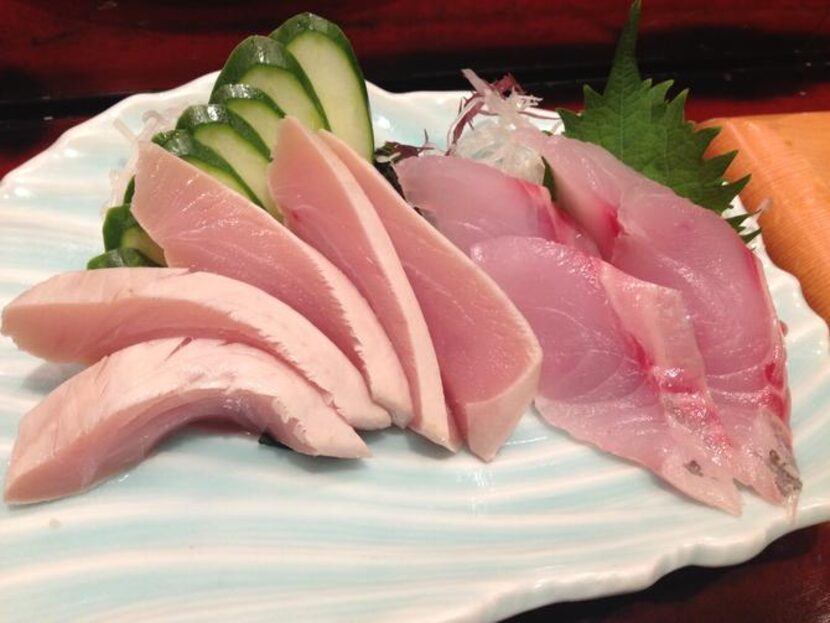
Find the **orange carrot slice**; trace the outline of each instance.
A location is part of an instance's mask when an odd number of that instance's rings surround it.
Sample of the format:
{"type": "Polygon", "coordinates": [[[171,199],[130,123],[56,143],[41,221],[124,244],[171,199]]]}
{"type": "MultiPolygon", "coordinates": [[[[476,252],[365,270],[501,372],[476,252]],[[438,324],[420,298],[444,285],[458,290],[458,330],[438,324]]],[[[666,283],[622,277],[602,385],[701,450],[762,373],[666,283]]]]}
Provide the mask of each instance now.
{"type": "Polygon", "coordinates": [[[722,130],[712,143],[705,156],[709,157],[736,150],[740,150],[725,175],[732,182],[750,173],[751,179],[739,196],[748,210],[754,212],[771,200],[771,205],[759,215],[765,245],[772,260],[779,266],[799,278],[807,303],[830,324],[830,112],[715,119],[705,122],[702,126],[720,126],[722,130]]]}

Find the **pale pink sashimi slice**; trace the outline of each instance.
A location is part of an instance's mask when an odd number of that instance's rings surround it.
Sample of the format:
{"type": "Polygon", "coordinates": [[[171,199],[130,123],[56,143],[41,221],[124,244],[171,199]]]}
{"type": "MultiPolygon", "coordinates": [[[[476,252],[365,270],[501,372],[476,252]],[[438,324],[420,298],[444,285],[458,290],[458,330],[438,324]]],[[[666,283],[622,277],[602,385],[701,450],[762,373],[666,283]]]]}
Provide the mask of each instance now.
{"type": "Polygon", "coordinates": [[[351,172],[374,206],[393,243],[423,312],[438,357],[445,393],[453,415],[471,451],[486,461],[493,458],[530,404],[537,390],[542,356],[539,344],[527,322],[497,285],[464,254],[412,209],[376,169],[342,141],[328,132],[322,132],[321,137],[351,172]]]}
{"type": "Polygon", "coordinates": [[[168,265],[218,273],[252,284],[294,308],[333,341],[362,373],[375,401],[395,413],[399,421],[405,422],[412,414],[408,385],[399,361],[386,334],[366,301],[344,274],[324,257],[255,205],[195,167],[152,144],[140,144],[136,174],[136,190],[132,203],[132,211],[142,226],[162,248],[168,265]]]}
{"type": "Polygon", "coordinates": [[[644,466],[692,498],[735,514],[740,513],[740,499],[731,474],[731,448],[703,379],[701,359],[680,293],[632,278],[599,259],[562,245],[534,238],[503,237],[483,242],[473,247],[472,258],[497,281],[529,321],[541,343],[544,355],[540,388],[536,404],[544,418],[577,439],[644,466]]]}
{"type": "Polygon", "coordinates": [[[207,418],[223,418],[257,434],[265,432],[296,451],[307,454],[347,458],[368,457],[369,451],[360,438],[301,376],[274,357],[250,346],[208,339],[168,338],[140,343],[110,355],[59,386],[23,418],[13,450],[5,486],[5,500],[11,503],[28,503],[52,499],[76,493],[141,460],[163,438],[192,421],[207,418]]]}
{"type": "Polygon", "coordinates": [[[768,501],[795,506],[801,486],[788,427],[789,399],[786,376],[786,358],[781,327],[772,303],[760,262],[723,218],[694,204],[627,167],[602,148],[571,139],[526,133],[527,140],[551,163],[561,203],[597,241],[604,258],[618,268],[641,279],[679,290],[689,308],[707,373],[707,383],[735,447],[740,449],[736,464],[738,480],[756,489],[768,501]]]}
{"type": "Polygon", "coordinates": [[[587,253],[597,254],[595,245],[576,225],[568,215],[560,211],[552,202],[547,188],[506,174],[491,166],[456,156],[430,155],[403,159],[393,167],[406,199],[425,213],[444,235],[467,254],[474,244],[498,236],[533,236],[555,241],[580,249],[587,253]]]}
{"type": "Polygon", "coordinates": [[[351,279],[368,301],[391,340],[408,380],[415,415],[409,427],[434,442],[455,451],[461,445],[458,432],[447,410],[436,355],[423,314],[392,243],[373,206],[347,168],[318,137],[310,133],[295,119],[289,117],[280,122],[280,133],[267,174],[270,192],[285,214],[286,222],[293,231],[327,257],[351,279]]]}
{"type": "Polygon", "coordinates": [[[288,363],[321,391],[351,425],[366,429],[384,428],[391,423],[388,413],[372,401],[365,384],[357,369],[333,343],[301,315],[277,299],[250,285],[224,276],[203,272],[191,273],[184,269],[146,268],[115,268],[59,274],[23,293],[3,310],[2,332],[13,338],[19,348],[46,359],[63,362],[75,361],[88,363],[133,344],[159,337],[214,337],[247,343],[267,351],[288,363]]]}

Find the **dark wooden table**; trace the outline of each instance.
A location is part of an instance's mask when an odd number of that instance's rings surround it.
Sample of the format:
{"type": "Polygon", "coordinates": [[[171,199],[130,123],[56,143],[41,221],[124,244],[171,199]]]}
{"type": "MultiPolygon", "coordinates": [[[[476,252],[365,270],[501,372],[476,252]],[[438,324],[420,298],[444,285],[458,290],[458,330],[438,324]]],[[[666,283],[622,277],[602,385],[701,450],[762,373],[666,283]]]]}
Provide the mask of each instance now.
{"type": "MultiPolygon", "coordinates": [[[[339,22],[351,37],[369,79],[391,90],[465,88],[457,69],[469,66],[492,78],[510,70],[548,105],[578,106],[581,83],[601,85],[626,8],[625,0],[543,0],[424,2],[261,1],[243,2],[153,0],[51,1],[4,0],[0,5],[0,176],[48,146],[64,131],[131,93],[170,88],[219,67],[232,46],[249,33],[266,33],[296,11],[312,10],[339,22]]],[[[670,76],[693,91],[687,114],[694,121],[721,115],[830,109],[830,3],[826,0],[700,0],[696,2],[647,0],[642,26],[641,56],[644,73],[659,78],[670,76]]],[[[752,621],[757,623],[830,622],[830,523],[786,535],[745,565],[718,569],[689,568],[672,573],[647,590],[635,594],[547,607],[515,617],[512,621],[538,621],[623,623],[752,621]]]]}

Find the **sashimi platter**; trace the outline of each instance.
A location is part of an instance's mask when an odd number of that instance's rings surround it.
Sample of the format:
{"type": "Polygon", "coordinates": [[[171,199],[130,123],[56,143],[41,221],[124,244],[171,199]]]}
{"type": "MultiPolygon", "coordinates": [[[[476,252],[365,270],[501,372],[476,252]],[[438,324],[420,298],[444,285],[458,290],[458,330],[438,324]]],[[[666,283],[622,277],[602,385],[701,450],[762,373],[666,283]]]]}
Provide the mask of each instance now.
{"type": "Polygon", "coordinates": [[[767,258],[763,231],[739,202],[749,178],[727,179],[732,154],[705,154],[717,131],[684,120],[685,92],[668,97],[672,85],[641,79],[634,55],[640,4],[634,2],[603,94],[587,88],[582,111],[554,111],[508,75],[491,83],[465,68],[469,91],[390,94],[366,83],[346,34],[326,19],[304,12],[266,36],[252,35],[233,49],[223,69],[169,92],[134,96],[65,134],[53,147],[6,177],[0,189],[0,295],[2,302],[0,462],[5,485],[0,526],[0,619],[27,621],[286,620],[493,621],[543,604],[637,590],[683,564],[724,565],[748,559],[781,534],[830,519],[830,368],[826,324],[806,305],[798,281],[767,258]]]}

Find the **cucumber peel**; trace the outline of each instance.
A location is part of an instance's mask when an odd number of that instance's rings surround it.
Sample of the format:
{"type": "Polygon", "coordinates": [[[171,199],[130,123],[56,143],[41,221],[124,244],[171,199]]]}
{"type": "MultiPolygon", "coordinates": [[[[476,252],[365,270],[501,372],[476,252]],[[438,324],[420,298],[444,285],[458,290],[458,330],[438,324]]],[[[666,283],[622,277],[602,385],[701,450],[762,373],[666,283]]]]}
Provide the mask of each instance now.
{"type": "Polygon", "coordinates": [[[132,202],[132,198],[134,194],[135,190],[135,179],[133,175],[128,183],[126,188],[124,194],[122,201],[123,204],[128,204],[132,202]]]}

